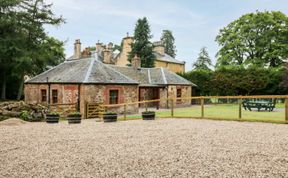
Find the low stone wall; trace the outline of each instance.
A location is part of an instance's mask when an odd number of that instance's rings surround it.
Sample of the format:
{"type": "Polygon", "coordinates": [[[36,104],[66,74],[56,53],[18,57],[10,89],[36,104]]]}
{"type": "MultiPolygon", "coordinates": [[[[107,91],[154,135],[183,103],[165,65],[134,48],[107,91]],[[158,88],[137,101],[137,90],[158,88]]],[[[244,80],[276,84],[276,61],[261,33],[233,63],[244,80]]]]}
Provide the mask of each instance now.
{"type": "Polygon", "coordinates": [[[6,101],[8,102],[4,102],[0,103],[0,120],[2,120],[13,117],[18,117],[18,119],[23,111],[27,112],[28,116],[26,117],[29,117],[31,121],[34,120],[40,120],[44,118],[44,111],[47,110],[47,107],[39,104],[28,104],[23,101],[6,101]]]}

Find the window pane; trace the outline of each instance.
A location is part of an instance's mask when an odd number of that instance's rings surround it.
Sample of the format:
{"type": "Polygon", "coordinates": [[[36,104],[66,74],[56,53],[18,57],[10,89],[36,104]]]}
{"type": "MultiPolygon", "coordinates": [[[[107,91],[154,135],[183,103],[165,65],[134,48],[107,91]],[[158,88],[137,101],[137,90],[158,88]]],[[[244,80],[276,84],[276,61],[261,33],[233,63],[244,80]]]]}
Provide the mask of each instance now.
{"type": "Polygon", "coordinates": [[[181,89],[177,89],[177,97],[181,97],[181,89]]]}
{"type": "Polygon", "coordinates": [[[47,92],[44,88],[42,91],[41,89],[41,98],[42,102],[46,102],[47,100],[47,92]]]}
{"type": "Polygon", "coordinates": [[[58,103],[58,91],[56,90],[52,90],[52,102],[54,103],[58,103]]]}
{"type": "Polygon", "coordinates": [[[118,104],[118,90],[110,90],[109,95],[109,104],[118,104]]]}

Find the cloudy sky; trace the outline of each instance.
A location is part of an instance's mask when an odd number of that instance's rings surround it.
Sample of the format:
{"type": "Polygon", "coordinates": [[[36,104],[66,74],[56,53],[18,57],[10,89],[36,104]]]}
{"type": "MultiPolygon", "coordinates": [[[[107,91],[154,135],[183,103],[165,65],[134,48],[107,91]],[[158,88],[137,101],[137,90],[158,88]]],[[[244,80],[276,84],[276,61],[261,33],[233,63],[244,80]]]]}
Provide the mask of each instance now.
{"type": "Polygon", "coordinates": [[[73,52],[73,44],[75,39],[81,39],[82,46],[93,46],[99,40],[104,43],[111,42],[115,44],[120,44],[121,40],[128,33],[133,34],[135,24],[138,18],[147,17],[149,22],[154,41],[159,40],[163,29],[168,29],[172,31],[176,41],[177,55],[177,59],[186,61],[186,69],[190,71],[193,62],[197,59],[198,54],[201,47],[207,47],[210,56],[215,64],[215,55],[219,48],[215,40],[219,30],[245,13],[268,10],[269,11],[274,10],[281,11],[288,16],[288,0],[176,0],[96,0],[47,0],[53,3],[53,10],[57,15],[61,15],[66,19],[66,23],[58,27],[46,27],[49,34],[61,40],[65,41],[65,51],[68,58],[73,52]]]}

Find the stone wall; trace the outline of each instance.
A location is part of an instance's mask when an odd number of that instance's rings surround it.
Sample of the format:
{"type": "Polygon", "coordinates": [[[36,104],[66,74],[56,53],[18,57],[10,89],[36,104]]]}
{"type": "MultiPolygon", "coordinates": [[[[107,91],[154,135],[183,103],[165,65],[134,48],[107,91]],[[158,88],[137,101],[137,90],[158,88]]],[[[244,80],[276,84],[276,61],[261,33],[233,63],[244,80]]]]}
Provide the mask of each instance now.
{"type": "MultiPolygon", "coordinates": [[[[190,97],[191,97],[192,90],[192,86],[175,85],[171,85],[169,86],[168,87],[168,98],[176,98],[177,96],[177,89],[181,89],[181,98],[190,97]]],[[[189,99],[178,99],[174,105],[176,107],[187,106],[191,105],[191,100],[189,99]]],[[[171,107],[171,103],[169,102],[168,106],[171,107]]]]}
{"type": "Polygon", "coordinates": [[[177,72],[185,72],[185,64],[181,64],[166,62],[165,61],[155,60],[155,67],[160,67],[167,68],[168,70],[176,73],[177,72]]]}
{"type": "MultiPolygon", "coordinates": [[[[81,99],[80,104],[81,108],[80,109],[81,113],[85,113],[85,106],[87,102],[94,103],[102,103],[106,105],[110,104],[109,103],[109,91],[112,90],[118,90],[119,94],[118,99],[118,104],[125,103],[138,102],[138,86],[136,85],[82,85],[81,88],[81,99]]],[[[128,105],[127,108],[127,112],[130,113],[137,113],[139,108],[137,103],[133,105],[128,105]]],[[[108,111],[120,113],[123,113],[125,107],[121,106],[116,106],[118,107],[110,107],[109,106],[108,111]]]]}
{"type": "MultiPolygon", "coordinates": [[[[181,97],[191,97],[191,92],[192,88],[191,86],[177,85],[169,85],[171,86],[161,88],[157,88],[159,91],[159,98],[162,99],[176,98],[177,96],[177,89],[181,89],[181,97]]],[[[191,104],[191,100],[185,99],[181,100],[177,100],[177,103],[176,101],[175,106],[188,106],[191,104]]],[[[166,108],[171,107],[171,102],[166,100],[161,100],[159,104],[159,107],[162,108],[166,108]]],[[[152,92],[152,88],[148,88],[150,87],[146,88],[147,92],[145,100],[151,100],[156,99],[151,96],[152,92]]],[[[141,88],[140,91],[140,101],[142,101],[144,100],[145,88],[141,88]]],[[[155,103],[150,103],[149,102],[148,107],[154,107],[155,105],[155,103]]],[[[146,105],[142,104],[139,106],[143,107],[146,105]]]]}
{"type": "MultiPolygon", "coordinates": [[[[80,111],[84,117],[85,113],[85,106],[86,102],[94,102],[106,104],[109,104],[109,90],[118,90],[119,94],[118,99],[118,103],[129,103],[138,101],[138,85],[95,85],[89,84],[91,85],[80,85],[80,111]]],[[[58,90],[58,104],[77,103],[78,99],[78,84],[51,84],[50,87],[51,88],[50,93],[50,102],[52,105],[52,90],[58,90]]],[[[46,88],[48,98],[48,84],[25,84],[24,89],[25,98],[25,102],[31,104],[38,104],[36,103],[48,104],[48,101],[43,103],[41,100],[41,90],[46,88]]],[[[127,105],[127,113],[134,113],[138,112],[138,103],[133,105],[127,105]]],[[[115,111],[118,113],[123,113],[125,107],[115,107],[107,110],[110,111],[115,111]]]]}
{"type": "MultiPolygon", "coordinates": [[[[78,85],[74,84],[50,84],[50,103],[53,104],[52,101],[52,90],[57,90],[58,96],[58,103],[65,104],[72,103],[76,103],[78,99],[78,85]]],[[[48,84],[25,84],[24,88],[25,102],[30,104],[34,104],[39,103],[48,104],[48,95],[49,97],[48,90],[48,84]],[[43,90],[43,89],[47,91],[47,98],[46,102],[42,102],[41,90],[43,90]]]]}
{"type": "MultiPolygon", "coordinates": [[[[164,99],[167,98],[168,95],[167,88],[166,86],[165,88],[161,88],[160,91],[160,99],[164,99]]],[[[168,101],[166,100],[161,100],[160,103],[160,108],[167,108],[168,106],[168,101]]]]}

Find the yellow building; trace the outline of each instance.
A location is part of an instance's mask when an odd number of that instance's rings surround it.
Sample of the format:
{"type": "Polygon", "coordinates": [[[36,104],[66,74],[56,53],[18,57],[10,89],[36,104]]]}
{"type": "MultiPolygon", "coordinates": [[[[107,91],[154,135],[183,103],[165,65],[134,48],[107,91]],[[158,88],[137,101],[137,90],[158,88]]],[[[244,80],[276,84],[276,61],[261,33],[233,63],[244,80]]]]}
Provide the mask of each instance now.
{"type": "MultiPolygon", "coordinates": [[[[122,48],[121,52],[117,50],[113,52],[113,45],[114,44],[110,43],[106,46],[101,43],[96,43],[96,51],[91,52],[89,48],[85,48],[85,50],[81,51],[81,43],[79,39],[76,40],[74,46],[74,55],[69,58],[70,59],[77,59],[81,58],[90,57],[97,54],[97,58],[106,64],[110,64],[120,66],[127,66],[131,64],[128,60],[128,55],[131,51],[132,50],[131,45],[133,42],[133,37],[128,36],[122,39],[122,48]]],[[[168,70],[176,73],[177,72],[185,72],[185,63],[184,61],[180,61],[176,59],[165,53],[164,46],[160,43],[162,42],[155,42],[153,52],[154,50],[154,55],[156,56],[155,65],[156,68],[159,67],[167,68],[168,70]]]]}
{"type": "MultiPolygon", "coordinates": [[[[166,68],[171,71],[176,73],[177,72],[185,72],[185,63],[184,61],[180,61],[176,59],[165,53],[164,48],[164,46],[159,42],[155,42],[154,45],[155,46],[153,50],[156,57],[155,63],[155,67],[162,67],[166,68]]],[[[114,61],[115,61],[115,65],[122,66],[126,66],[130,64],[129,60],[128,62],[128,57],[129,51],[130,53],[132,49],[131,47],[131,43],[133,43],[133,37],[128,37],[130,36],[123,38],[122,43],[122,51],[116,55],[114,61]]]]}

